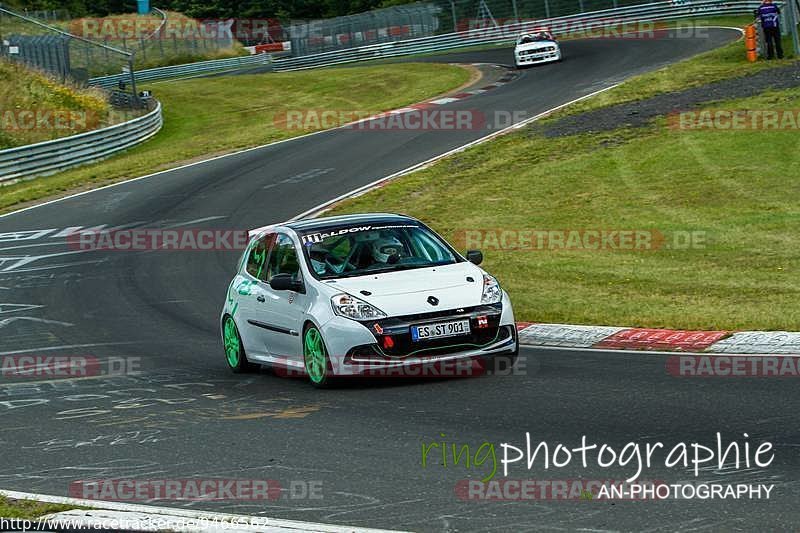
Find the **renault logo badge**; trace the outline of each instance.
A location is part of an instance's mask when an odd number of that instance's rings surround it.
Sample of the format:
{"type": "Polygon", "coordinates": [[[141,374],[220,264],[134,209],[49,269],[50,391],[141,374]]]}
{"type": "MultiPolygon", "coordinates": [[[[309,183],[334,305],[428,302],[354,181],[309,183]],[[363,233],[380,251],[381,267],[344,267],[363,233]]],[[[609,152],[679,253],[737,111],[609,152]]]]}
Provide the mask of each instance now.
{"type": "Polygon", "coordinates": [[[434,306],[438,305],[439,301],[436,297],[432,296],[427,297],[427,301],[430,305],[434,306]]]}

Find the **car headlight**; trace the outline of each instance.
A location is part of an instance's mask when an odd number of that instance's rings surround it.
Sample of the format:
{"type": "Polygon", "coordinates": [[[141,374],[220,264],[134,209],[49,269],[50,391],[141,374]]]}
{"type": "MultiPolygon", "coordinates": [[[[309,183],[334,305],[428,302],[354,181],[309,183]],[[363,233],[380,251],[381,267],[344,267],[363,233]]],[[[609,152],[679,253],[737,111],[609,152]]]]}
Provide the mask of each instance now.
{"type": "Polygon", "coordinates": [[[492,276],[484,274],[483,279],[483,292],[481,302],[483,304],[492,304],[500,302],[502,299],[502,290],[497,280],[492,276]]]}
{"type": "Polygon", "coordinates": [[[386,314],[377,308],[360,299],[348,294],[341,293],[334,296],[331,299],[332,306],[335,314],[348,318],[356,320],[369,320],[381,318],[385,318],[386,314]]]}

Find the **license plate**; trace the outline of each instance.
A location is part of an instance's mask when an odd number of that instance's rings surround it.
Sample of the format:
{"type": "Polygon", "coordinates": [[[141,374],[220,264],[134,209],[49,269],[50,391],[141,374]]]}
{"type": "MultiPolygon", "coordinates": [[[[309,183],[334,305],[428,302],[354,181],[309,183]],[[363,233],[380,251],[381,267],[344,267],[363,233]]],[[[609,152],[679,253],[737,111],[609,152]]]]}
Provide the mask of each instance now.
{"type": "Polygon", "coordinates": [[[412,340],[414,341],[462,335],[466,335],[470,333],[470,324],[469,319],[461,320],[428,324],[420,325],[411,327],[412,340]]]}

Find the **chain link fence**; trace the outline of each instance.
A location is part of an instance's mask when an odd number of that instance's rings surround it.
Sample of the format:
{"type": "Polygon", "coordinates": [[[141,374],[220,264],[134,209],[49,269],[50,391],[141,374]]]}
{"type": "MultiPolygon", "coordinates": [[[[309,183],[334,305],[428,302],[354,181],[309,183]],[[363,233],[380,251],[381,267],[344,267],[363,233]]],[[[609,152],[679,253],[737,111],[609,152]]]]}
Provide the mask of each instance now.
{"type": "Polygon", "coordinates": [[[247,53],[233,37],[231,29],[233,21],[219,20],[195,20],[176,13],[155,9],[148,15],[125,14],[98,18],[87,17],[73,20],[69,23],[70,33],[113,47],[129,51],[134,55],[134,63],[137,70],[155,67],[172,65],[208,59],[233,57],[247,53]]]}
{"type": "Polygon", "coordinates": [[[437,33],[440,27],[440,20],[443,10],[438,4],[427,2],[384,8],[358,14],[327,19],[307,21],[293,21],[285,28],[286,37],[291,43],[293,55],[304,55],[370,44],[396,41],[410,38],[430,36],[437,33]]]}
{"type": "Polygon", "coordinates": [[[71,17],[69,10],[65,9],[37,10],[33,10],[23,9],[21,13],[25,16],[49,23],[56,23],[69,20],[71,17]]]}

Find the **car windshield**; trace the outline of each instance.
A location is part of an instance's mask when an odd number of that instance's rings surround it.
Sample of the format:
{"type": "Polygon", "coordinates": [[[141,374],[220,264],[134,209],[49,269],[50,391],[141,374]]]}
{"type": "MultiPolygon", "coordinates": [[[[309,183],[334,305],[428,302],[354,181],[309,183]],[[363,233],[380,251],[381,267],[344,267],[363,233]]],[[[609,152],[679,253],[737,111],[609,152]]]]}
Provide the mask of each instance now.
{"type": "Polygon", "coordinates": [[[527,44],[541,41],[552,40],[552,38],[547,32],[541,32],[522,36],[519,39],[518,44],[527,44]]]}
{"type": "Polygon", "coordinates": [[[358,276],[450,264],[459,262],[460,258],[436,235],[425,227],[413,224],[383,225],[372,225],[367,224],[358,226],[344,226],[324,229],[300,235],[304,246],[304,253],[310,270],[319,279],[330,279],[358,276]]]}

